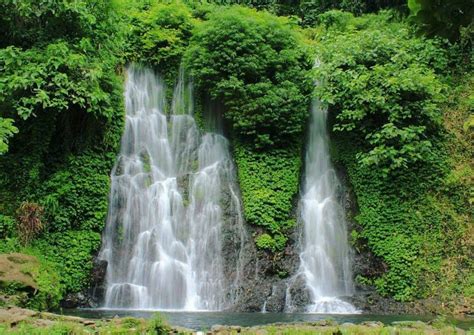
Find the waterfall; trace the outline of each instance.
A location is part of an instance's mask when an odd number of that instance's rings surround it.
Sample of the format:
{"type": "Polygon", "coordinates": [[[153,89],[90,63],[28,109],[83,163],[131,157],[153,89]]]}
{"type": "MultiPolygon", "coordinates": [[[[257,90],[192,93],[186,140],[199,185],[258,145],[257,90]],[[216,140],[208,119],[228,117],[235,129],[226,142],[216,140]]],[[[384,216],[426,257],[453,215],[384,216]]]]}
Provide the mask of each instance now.
{"type": "Polygon", "coordinates": [[[121,150],[111,175],[111,186],[108,217],[103,237],[103,244],[99,257],[107,261],[105,308],[193,310],[221,310],[234,303],[237,283],[224,275],[224,264],[222,253],[223,210],[222,203],[223,193],[227,192],[231,208],[240,210],[240,205],[234,185],[234,168],[230,155],[227,141],[222,135],[212,132],[201,133],[193,117],[192,86],[185,79],[182,71],[174,91],[171,110],[167,112],[166,89],[161,79],[149,69],[131,66],[127,70],[125,93],[126,121],[121,144],[121,150]]]}
{"type": "Polygon", "coordinates": [[[353,289],[350,252],[344,210],[338,199],[341,190],[341,186],[330,160],[327,129],[326,130],[327,109],[323,108],[319,100],[315,98],[312,103],[308,142],[305,160],[305,176],[300,203],[300,218],[303,224],[300,259],[300,267],[299,274],[303,276],[310,294],[312,304],[306,308],[308,312],[321,313],[357,313],[356,309],[350,304],[338,298],[352,295],[353,289]]]}

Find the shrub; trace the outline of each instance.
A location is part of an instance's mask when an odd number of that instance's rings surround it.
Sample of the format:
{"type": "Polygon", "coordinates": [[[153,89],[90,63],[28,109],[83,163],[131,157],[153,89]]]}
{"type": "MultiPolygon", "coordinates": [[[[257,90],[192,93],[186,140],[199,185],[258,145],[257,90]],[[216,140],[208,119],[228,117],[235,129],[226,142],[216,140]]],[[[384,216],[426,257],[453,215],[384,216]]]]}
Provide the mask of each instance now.
{"type": "Polygon", "coordinates": [[[166,321],[161,314],[157,312],[158,313],[154,313],[152,318],[148,321],[148,330],[155,334],[159,335],[163,335],[168,334],[171,330],[170,326],[168,325],[166,321]]]}
{"type": "Polygon", "coordinates": [[[199,25],[191,40],[189,49],[186,51],[184,61],[195,80],[196,84],[202,92],[209,94],[211,99],[221,102],[225,107],[224,116],[230,123],[237,137],[257,148],[263,148],[293,143],[301,136],[306,118],[312,84],[307,75],[312,63],[302,42],[302,36],[291,25],[288,20],[250,9],[235,6],[230,8],[224,8],[209,14],[209,20],[199,25]]]}
{"type": "Polygon", "coordinates": [[[61,283],[67,292],[77,292],[88,286],[93,265],[92,260],[92,255],[98,251],[101,242],[100,233],[86,230],[80,231],[69,230],[61,233],[50,233],[43,239],[37,241],[33,246],[50,262],[55,265],[60,275],[61,283]]]}
{"type": "Polygon", "coordinates": [[[255,241],[257,247],[260,249],[268,250],[273,252],[282,251],[284,248],[287,241],[286,237],[282,235],[276,235],[273,237],[268,234],[265,233],[258,236],[255,241]]]}
{"type": "Polygon", "coordinates": [[[150,6],[142,8],[136,8],[132,11],[131,24],[131,34],[130,38],[131,50],[127,56],[129,60],[141,62],[151,65],[161,73],[166,75],[167,81],[171,84],[171,79],[175,79],[175,77],[181,62],[181,58],[185,51],[191,36],[191,32],[195,24],[195,19],[193,19],[190,9],[179,1],[168,3],[155,2],[150,6]]]}
{"type": "Polygon", "coordinates": [[[437,46],[436,42],[411,37],[405,25],[395,23],[391,24],[386,23],[384,28],[370,28],[359,30],[339,31],[337,26],[328,29],[324,44],[319,49],[321,64],[316,71],[317,76],[324,79],[324,84],[319,86],[318,93],[323,101],[329,105],[330,110],[335,116],[334,131],[355,133],[365,150],[357,154],[359,161],[363,165],[380,167],[385,174],[405,170],[414,163],[428,161],[435,141],[441,130],[442,114],[439,106],[442,96],[443,87],[433,70],[443,70],[447,62],[444,51],[437,46]]]}

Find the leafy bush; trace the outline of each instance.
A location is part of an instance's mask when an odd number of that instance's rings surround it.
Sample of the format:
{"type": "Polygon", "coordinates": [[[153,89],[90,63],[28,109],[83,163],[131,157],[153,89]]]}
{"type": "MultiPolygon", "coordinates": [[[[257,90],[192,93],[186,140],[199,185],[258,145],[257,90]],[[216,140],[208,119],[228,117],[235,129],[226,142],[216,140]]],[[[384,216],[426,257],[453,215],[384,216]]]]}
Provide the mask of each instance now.
{"type": "Polygon", "coordinates": [[[170,326],[168,325],[166,321],[160,313],[154,313],[152,318],[148,321],[148,330],[155,334],[161,335],[168,334],[171,330],[170,326]]]}
{"type": "Polygon", "coordinates": [[[49,177],[41,187],[38,193],[44,196],[41,201],[45,208],[49,219],[52,223],[49,231],[64,231],[70,229],[86,229],[97,232],[101,232],[105,222],[108,205],[108,192],[110,184],[108,173],[113,163],[114,153],[106,154],[89,151],[76,156],[70,157],[64,167],[49,177]]]}
{"type": "Polygon", "coordinates": [[[110,117],[113,113],[113,101],[107,93],[116,89],[117,78],[105,56],[94,59],[87,55],[88,52],[93,52],[94,48],[90,41],[84,40],[79,43],[79,52],[63,41],[49,44],[46,48],[35,48],[24,50],[14,47],[8,47],[0,50],[0,67],[2,75],[0,81],[0,88],[3,93],[0,100],[7,110],[11,110],[10,115],[14,117],[13,110],[21,119],[26,119],[42,110],[52,110],[56,112],[79,108],[99,116],[110,117]]]}
{"type": "MultiPolygon", "coordinates": [[[[465,288],[470,287],[469,277],[472,267],[469,250],[469,227],[471,219],[468,186],[470,181],[465,179],[468,147],[472,146],[462,132],[462,121],[469,115],[468,106],[455,104],[443,106],[445,122],[450,119],[445,125],[456,125],[458,134],[451,139],[444,137],[442,141],[434,139],[432,151],[428,161],[414,165],[406,173],[393,174],[387,179],[382,170],[359,164],[357,157],[361,144],[354,138],[355,134],[340,132],[333,133],[335,149],[333,158],[346,167],[357,199],[359,211],[355,218],[361,229],[353,236],[365,244],[365,248],[381,259],[386,270],[383,274],[367,279],[370,283],[374,283],[379,292],[401,301],[412,300],[418,298],[435,297],[451,308],[456,309],[456,296],[463,295],[465,288]],[[451,148],[448,157],[446,149],[451,148]]],[[[469,85],[463,88],[464,92],[472,90],[469,85]]]]}
{"type": "Polygon", "coordinates": [[[114,18],[114,2],[93,0],[77,0],[73,2],[67,2],[56,0],[39,3],[35,0],[5,0],[0,3],[0,10],[3,14],[0,19],[0,49],[11,44],[23,48],[28,48],[35,44],[44,44],[57,39],[79,40],[84,37],[105,41],[117,27],[110,24],[114,18]]]}
{"type": "Polygon", "coordinates": [[[369,13],[376,12],[382,9],[394,8],[404,13],[406,12],[406,0],[341,0],[343,1],[335,0],[301,0],[300,5],[300,10],[303,25],[308,26],[313,26],[321,22],[322,14],[334,10],[339,10],[354,14],[355,15],[360,15],[364,13],[369,13]]]}
{"type": "Polygon", "coordinates": [[[40,261],[40,266],[36,275],[36,280],[39,288],[37,294],[34,295],[33,298],[28,300],[25,307],[40,310],[48,310],[58,308],[61,299],[64,291],[64,287],[61,283],[59,274],[54,263],[46,261],[42,255],[33,252],[40,261]]]}
{"type": "MultiPolygon", "coordinates": [[[[108,178],[120,140],[124,118],[123,99],[123,79],[119,69],[123,59],[124,38],[127,30],[116,1],[90,1],[78,0],[73,3],[54,0],[39,4],[34,1],[19,1],[7,0],[0,4],[2,12],[0,32],[0,104],[2,116],[0,120],[0,151],[6,151],[6,140],[9,136],[9,151],[0,158],[0,211],[4,218],[14,217],[16,208],[24,201],[39,204],[44,210],[44,220],[49,223],[43,234],[32,243],[32,250],[45,256],[61,276],[61,289],[77,292],[87,285],[93,255],[100,246],[100,235],[107,211],[108,178]]],[[[5,249],[21,249],[8,226],[8,220],[2,220],[2,233],[10,237],[5,242],[5,249]]]]}
{"type": "Polygon", "coordinates": [[[0,214],[0,238],[4,239],[11,236],[15,231],[16,226],[16,222],[14,218],[11,216],[0,214]]]}
{"type": "Polygon", "coordinates": [[[47,260],[56,265],[60,278],[61,283],[67,292],[77,292],[81,290],[89,284],[90,273],[93,266],[92,259],[92,255],[98,251],[101,242],[100,233],[86,230],[78,231],[70,230],[63,233],[50,233],[43,239],[36,241],[32,246],[41,252],[47,260]]]}
{"type": "Polygon", "coordinates": [[[336,121],[333,127],[334,131],[351,132],[357,135],[365,150],[357,155],[363,165],[380,167],[386,175],[394,171],[400,171],[417,162],[427,161],[432,153],[433,141],[440,132],[442,116],[439,105],[442,95],[443,86],[432,70],[443,70],[447,62],[444,51],[437,46],[436,42],[410,37],[408,29],[404,25],[395,23],[391,24],[386,23],[384,28],[342,31],[329,27],[325,42],[319,49],[321,64],[316,71],[317,76],[324,79],[324,84],[319,86],[318,93],[323,101],[329,105],[331,112],[335,114],[336,121]]]}
{"type": "Polygon", "coordinates": [[[22,127],[18,125],[19,121],[46,112],[50,113],[84,111],[99,117],[111,118],[117,103],[117,95],[108,93],[121,93],[120,80],[116,73],[115,68],[121,55],[122,40],[118,30],[122,28],[121,20],[117,20],[112,4],[99,1],[76,1],[72,4],[54,1],[39,5],[32,1],[16,1],[8,0],[1,3],[0,8],[3,14],[1,20],[0,55],[0,89],[3,93],[0,97],[0,105],[2,109],[2,120],[0,126],[1,142],[17,131],[8,119],[14,120],[19,131],[23,131],[22,127]],[[110,35],[114,35],[118,38],[112,42],[110,35]]]}
{"type": "Polygon", "coordinates": [[[190,9],[179,1],[166,4],[157,2],[143,8],[135,8],[132,13],[130,42],[132,51],[127,57],[131,60],[149,64],[156,68],[161,74],[166,74],[168,79],[175,77],[183,54],[188,44],[195,21],[192,17],[190,9]]]}
{"type": "Polygon", "coordinates": [[[6,301],[23,307],[44,310],[58,307],[62,294],[63,287],[60,283],[58,273],[53,263],[48,262],[36,249],[30,248],[23,248],[22,253],[11,253],[6,250],[1,250],[7,254],[1,254],[2,269],[8,269],[8,273],[0,273],[0,292],[3,296],[2,303],[6,301]]]}
{"type": "Polygon", "coordinates": [[[264,233],[264,234],[259,235],[255,240],[256,245],[259,249],[273,251],[271,252],[275,252],[283,250],[287,241],[287,238],[283,235],[276,235],[273,237],[268,234],[264,233]]]}
{"type": "Polygon", "coordinates": [[[257,148],[261,148],[292,143],[301,136],[306,118],[312,84],[308,77],[308,71],[312,66],[302,42],[302,38],[286,19],[277,17],[250,9],[238,7],[219,9],[209,15],[209,20],[198,26],[191,40],[189,49],[185,52],[185,63],[194,77],[197,86],[214,100],[221,102],[225,105],[224,118],[229,120],[236,136],[257,148]]]}

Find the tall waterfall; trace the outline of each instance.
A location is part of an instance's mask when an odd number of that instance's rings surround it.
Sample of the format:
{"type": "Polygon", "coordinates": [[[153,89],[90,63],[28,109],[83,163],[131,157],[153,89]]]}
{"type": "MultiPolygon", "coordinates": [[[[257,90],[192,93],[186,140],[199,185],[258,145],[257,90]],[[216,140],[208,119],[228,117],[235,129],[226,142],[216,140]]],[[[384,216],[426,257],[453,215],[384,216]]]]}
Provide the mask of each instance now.
{"type": "Polygon", "coordinates": [[[232,304],[232,283],[225,277],[222,250],[223,209],[221,203],[223,190],[230,194],[229,206],[240,210],[240,204],[232,183],[233,167],[228,148],[228,141],[221,135],[209,132],[202,134],[193,118],[192,87],[186,83],[182,72],[174,91],[171,111],[167,111],[164,83],[150,70],[133,66],[128,68],[125,92],[126,114],[126,123],[121,145],[121,151],[111,175],[112,181],[108,216],[100,257],[108,262],[106,278],[105,308],[197,310],[220,310],[232,304]]]}
{"type": "Polygon", "coordinates": [[[342,187],[331,164],[328,146],[328,136],[326,127],[327,111],[316,98],[312,101],[312,109],[307,150],[305,161],[305,178],[300,206],[301,210],[301,220],[303,224],[300,259],[300,269],[299,274],[303,275],[313,303],[307,308],[308,312],[323,313],[356,313],[357,311],[352,305],[337,298],[353,294],[353,288],[350,255],[344,209],[338,199],[338,192],[342,187]]]}

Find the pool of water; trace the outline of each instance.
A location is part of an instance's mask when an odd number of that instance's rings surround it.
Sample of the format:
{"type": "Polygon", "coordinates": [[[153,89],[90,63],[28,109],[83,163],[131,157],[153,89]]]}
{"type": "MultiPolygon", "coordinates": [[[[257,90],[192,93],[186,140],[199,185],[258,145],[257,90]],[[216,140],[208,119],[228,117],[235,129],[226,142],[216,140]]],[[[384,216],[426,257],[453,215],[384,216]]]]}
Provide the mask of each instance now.
{"type": "MultiPolygon", "coordinates": [[[[309,322],[321,320],[330,319],[340,323],[348,322],[353,323],[360,323],[366,321],[380,321],[387,325],[397,321],[422,321],[426,322],[432,320],[434,316],[402,315],[385,315],[355,314],[351,315],[331,314],[283,313],[245,313],[223,312],[192,312],[170,311],[160,311],[159,313],[167,320],[169,324],[176,326],[180,326],[196,330],[205,330],[209,329],[214,325],[253,326],[281,322],[285,323],[300,322],[309,322]]],[[[151,318],[156,311],[132,310],[85,309],[73,309],[71,310],[62,310],[64,314],[96,319],[102,318],[125,317],[131,316],[141,318],[151,318]]],[[[474,318],[459,320],[455,319],[449,320],[459,328],[469,329],[474,327],[474,318]]]]}

